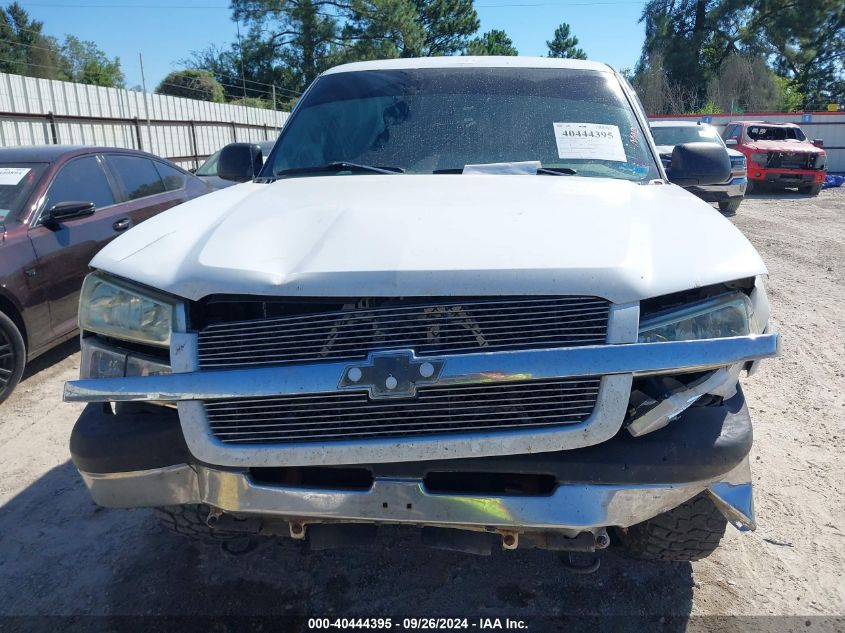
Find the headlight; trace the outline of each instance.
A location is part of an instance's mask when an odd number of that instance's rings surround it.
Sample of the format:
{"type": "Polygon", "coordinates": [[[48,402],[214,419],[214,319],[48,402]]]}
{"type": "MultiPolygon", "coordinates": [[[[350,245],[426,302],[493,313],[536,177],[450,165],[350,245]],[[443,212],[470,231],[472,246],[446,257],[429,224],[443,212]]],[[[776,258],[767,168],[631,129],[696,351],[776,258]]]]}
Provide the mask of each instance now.
{"type": "Polygon", "coordinates": [[[767,157],[768,159],[767,153],[752,153],[750,157],[751,161],[757,164],[764,166],[767,164],[767,157]]]}
{"type": "Polygon", "coordinates": [[[664,312],[648,317],[641,322],[639,333],[639,342],[644,343],[667,341],[693,340],[742,336],[746,336],[756,330],[753,320],[753,312],[750,300],[743,294],[737,293],[695,303],[676,310],[664,312]]]}
{"type": "Polygon", "coordinates": [[[79,325],[80,329],[119,339],[165,347],[169,347],[174,318],[175,305],[166,298],[147,290],[135,287],[131,284],[107,277],[95,272],[86,277],[81,292],[79,314],[79,325]]]}

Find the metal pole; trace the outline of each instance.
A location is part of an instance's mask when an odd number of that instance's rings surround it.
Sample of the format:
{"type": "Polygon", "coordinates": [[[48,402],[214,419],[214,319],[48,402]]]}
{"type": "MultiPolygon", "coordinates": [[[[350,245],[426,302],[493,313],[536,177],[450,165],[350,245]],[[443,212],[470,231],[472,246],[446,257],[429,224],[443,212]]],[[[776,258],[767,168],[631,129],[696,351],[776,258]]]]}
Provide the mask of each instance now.
{"type": "MultiPolygon", "coordinates": [[[[139,51],[139,57],[142,80],[142,88],[144,95],[144,101],[147,124],[148,138],[150,147],[150,151],[152,151],[152,142],[151,125],[149,112],[148,99],[142,55],[139,51]]],[[[144,148],[139,146],[139,150],[144,148]]],[[[140,142],[140,135],[139,140],[140,142]]]]}
{"type": "Polygon", "coordinates": [[[272,96],[273,108],[271,109],[275,110],[277,109],[276,96],[276,88],[274,84],[272,86],[272,96]]]}
{"type": "Polygon", "coordinates": [[[242,83],[243,97],[246,98],[245,78],[244,65],[244,61],[242,44],[240,32],[239,27],[239,21],[236,21],[237,36],[240,58],[240,62],[242,79],[242,83]]]}
{"type": "Polygon", "coordinates": [[[52,144],[58,144],[58,135],[57,128],[54,115],[52,110],[45,115],[48,122],[49,122],[51,132],[52,144]]]}

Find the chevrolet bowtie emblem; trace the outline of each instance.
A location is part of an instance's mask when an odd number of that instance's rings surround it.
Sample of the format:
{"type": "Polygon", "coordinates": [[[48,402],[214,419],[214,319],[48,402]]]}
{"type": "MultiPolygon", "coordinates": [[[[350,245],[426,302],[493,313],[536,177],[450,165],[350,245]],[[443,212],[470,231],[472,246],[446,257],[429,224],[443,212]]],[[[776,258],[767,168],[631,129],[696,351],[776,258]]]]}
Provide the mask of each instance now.
{"type": "Polygon", "coordinates": [[[418,386],[436,383],[445,364],[443,360],[431,358],[418,359],[412,350],[401,350],[388,352],[374,352],[369,355],[366,361],[346,367],[339,383],[339,388],[346,390],[367,390],[371,399],[398,398],[414,397],[418,386]]]}

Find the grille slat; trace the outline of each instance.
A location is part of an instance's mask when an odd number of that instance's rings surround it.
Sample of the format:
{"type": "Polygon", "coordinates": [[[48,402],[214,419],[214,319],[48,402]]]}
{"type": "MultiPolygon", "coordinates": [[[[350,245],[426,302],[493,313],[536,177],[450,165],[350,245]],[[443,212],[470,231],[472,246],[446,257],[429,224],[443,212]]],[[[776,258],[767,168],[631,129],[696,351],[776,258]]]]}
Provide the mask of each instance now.
{"type": "MultiPolygon", "coordinates": [[[[255,345],[275,345],[293,338],[299,344],[325,341],[327,336],[343,336],[345,346],[358,344],[358,340],[372,338],[372,333],[349,334],[340,330],[340,325],[336,328],[329,330],[320,336],[315,336],[310,332],[306,335],[298,334],[274,334],[262,336],[261,342],[253,343],[255,345]]],[[[515,321],[499,326],[487,325],[473,318],[479,326],[483,326],[483,333],[498,333],[501,329],[510,331],[520,326],[539,325],[548,325],[537,321],[515,321]]],[[[458,323],[448,323],[439,327],[438,338],[452,338],[466,334],[466,326],[458,323]],[[449,331],[443,333],[444,329],[449,331]]],[[[567,327],[572,333],[584,330],[595,330],[601,328],[605,325],[606,318],[596,318],[591,321],[583,320],[581,325],[567,327]]],[[[203,340],[199,346],[202,350],[226,347],[222,342],[203,340]]],[[[561,317],[548,317],[549,325],[553,325],[561,317]]],[[[420,340],[426,340],[430,335],[418,336],[420,340]]],[[[594,332],[581,336],[595,336],[594,332]]],[[[360,328],[360,323],[354,324],[360,328]]],[[[379,327],[384,326],[380,322],[379,327]]]]}
{"type": "Polygon", "coordinates": [[[465,299],[429,304],[357,308],[248,321],[218,323],[207,326],[200,332],[198,343],[200,368],[221,369],[302,362],[364,358],[373,350],[414,349],[418,355],[457,354],[485,351],[590,345],[605,343],[610,303],[594,297],[538,297],[501,300],[465,299]]]}
{"type": "MultiPolygon", "coordinates": [[[[409,337],[400,343],[407,347],[413,347],[417,345],[432,345],[435,343],[428,343],[429,338],[413,337],[409,337]]],[[[248,343],[243,345],[243,349],[251,351],[262,351],[263,348],[277,346],[274,342],[268,343],[248,343]]],[[[587,339],[594,340],[592,339],[604,340],[604,336],[598,337],[594,334],[582,334],[574,333],[569,335],[573,340],[578,341],[587,339]]],[[[448,341],[457,337],[466,338],[466,332],[459,332],[452,335],[448,334],[438,334],[437,337],[440,341],[448,341]]],[[[357,341],[338,343],[331,344],[335,347],[343,349],[360,347],[361,342],[357,341]]],[[[231,352],[211,352],[206,348],[200,351],[204,358],[212,358],[217,356],[229,354],[231,352]]],[[[497,342],[514,341],[520,341],[522,337],[504,337],[497,339],[497,342]]],[[[547,335],[534,335],[535,339],[546,338],[550,338],[560,336],[556,334],[549,334],[547,335]]],[[[372,335],[365,338],[368,341],[372,340],[372,335]]],[[[314,341],[296,341],[299,343],[306,343],[314,341]]],[[[489,333],[486,329],[484,333],[489,333]]]]}
{"type": "MultiPolygon", "coordinates": [[[[232,412],[240,414],[245,411],[252,410],[257,411],[266,408],[266,405],[256,404],[242,405],[232,405],[216,407],[211,407],[211,403],[207,403],[208,409],[214,411],[215,415],[222,418],[232,412]]],[[[356,401],[347,401],[332,407],[316,408],[311,409],[312,413],[327,411],[335,412],[339,409],[354,404],[357,411],[362,411],[369,407],[377,410],[378,405],[364,404],[360,400],[356,401]]],[[[530,403],[534,401],[547,399],[548,395],[540,395],[536,396],[522,396],[520,401],[524,403],[530,403]]],[[[497,398],[493,397],[485,400],[489,403],[506,403],[511,402],[511,398],[497,398]]],[[[592,390],[580,391],[578,395],[593,394],[592,390]]],[[[419,406],[423,408],[426,406],[420,403],[419,406]]],[[[585,400],[585,402],[592,402],[592,400],[585,400]]],[[[469,408],[469,404],[468,406],[462,408],[469,408]]]]}
{"type": "MultiPolygon", "coordinates": [[[[314,415],[309,412],[309,422],[302,422],[303,425],[312,424],[322,424],[322,420],[334,420],[357,419],[364,415],[376,417],[381,416],[385,417],[389,420],[418,419],[420,415],[425,415],[426,421],[441,417],[455,418],[478,415],[485,411],[489,412],[492,407],[484,405],[478,405],[474,407],[454,406],[446,413],[433,413],[429,410],[423,408],[410,410],[414,415],[399,415],[372,410],[366,411],[359,411],[357,407],[354,411],[338,412],[331,414],[324,414],[314,415]]],[[[530,403],[521,408],[520,413],[529,414],[545,412],[550,408],[557,408],[557,403],[530,403]]],[[[221,424],[228,422],[234,422],[240,426],[244,414],[239,412],[224,414],[215,411],[213,415],[216,423],[221,424]]],[[[272,410],[259,413],[253,411],[248,414],[252,420],[260,420],[264,418],[278,418],[278,412],[272,410]]],[[[574,401],[569,404],[569,409],[580,408],[592,408],[594,404],[594,399],[574,401]]],[[[514,406],[512,402],[504,406],[514,406]]],[[[522,407],[523,400],[519,400],[522,407]]]]}
{"type": "MultiPolygon", "coordinates": [[[[586,392],[592,389],[580,386],[569,387],[562,385],[558,387],[558,381],[552,382],[538,380],[511,386],[516,394],[518,386],[529,388],[532,394],[552,393],[571,391],[586,392]]],[[[249,399],[238,399],[236,404],[227,404],[227,401],[210,401],[205,403],[206,407],[210,409],[243,408],[266,401],[266,398],[253,398],[249,399]]],[[[351,391],[344,394],[333,394],[333,401],[339,406],[354,404],[368,403],[369,399],[365,393],[351,391]]],[[[427,387],[425,393],[426,400],[451,398],[452,387],[427,387]]],[[[320,404],[325,404],[325,394],[309,395],[298,395],[286,396],[293,401],[306,403],[313,402],[320,404]]],[[[489,385],[474,386],[466,385],[461,388],[464,395],[479,395],[484,394],[489,385]]],[[[598,391],[598,385],[596,385],[593,391],[598,391]]]]}
{"type": "MultiPolygon", "coordinates": [[[[583,297],[552,297],[550,298],[512,299],[505,301],[475,300],[471,299],[464,302],[448,302],[435,304],[360,308],[356,309],[380,319],[387,315],[394,313],[401,316],[403,313],[440,308],[448,308],[461,307],[465,309],[496,309],[503,312],[524,310],[524,304],[530,302],[535,308],[554,307],[562,302],[570,303],[571,307],[562,309],[572,311],[582,310],[586,307],[602,308],[608,304],[602,299],[583,297]]],[[[210,325],[206,328],[211,331],[232,328],[240,331],[245,323],[253,327],[273,326],[279,324],[291,324],[301,320],[311,323],[320,318],[331,319],[341,316],[348,316],[355,310],[338,310],[330,312],[291,316],[277,317],[270,317],[257,322],[244,321],[219,323],[210,325]]]]}
{"type": "MultiPolygon", "coordinates": [[[[407,324],[415,319],[423,320],[440,316],[460,316],[460,313],[426,312],[408,315],[410,318],[383,319],[371,314],[358,315],[356,311],[331,313],[331,317],[315,314],[311,323],[303,324],[288,323],[283,319],[269,319],[262,321],[260,326],[247,321],[242,328],[227,324],[224,330],[215,325],[208,326],[204,332],[210,342],[220,338],[225,338],[234,333],[245,333],[262,334],[265,330],[272,333],[277,332],[282,328],[287,332],[299,330],[308,331],[330,330],[340,328],[352,328],[360,325],[361,321],[376,322],[381,326],[390,326],[398,324],[407,324]]],[[[503,314],[474,314],[472,309],[465,309],[466,314],[472,315],[475,320],[483,323],[487,320],[498,321],[503,315],[509,317],[507,322],[536,322],[554,320],[561,318],[577,318],[585,320],[591,316],[600,321],[607,313],[606,304],[592,309],[576,310],[554,310],[532,311],[530,315],[511,317],[506,308],[496,310],[503,314]]],[[[300,332],[289,336],[301,336],[300,332]]]]}
{"type": "Polygon", "coordinates": [[[205,407],[212,433],[222,442],[268,444],[302,441],[338,440],[365,437],[392,437],[560,426],[579,423],[587,419],[594,409],[599,390],[600,377],[538,381],[536,385],[530,381],[463,386],[419,388],[416,398],[398,401],[388,400],[369,400],[366,393],[334,393],[313,397],[299,395],[208,402],[205,407]],[[337,413],[325,413],[335,406],[337,413]]]}

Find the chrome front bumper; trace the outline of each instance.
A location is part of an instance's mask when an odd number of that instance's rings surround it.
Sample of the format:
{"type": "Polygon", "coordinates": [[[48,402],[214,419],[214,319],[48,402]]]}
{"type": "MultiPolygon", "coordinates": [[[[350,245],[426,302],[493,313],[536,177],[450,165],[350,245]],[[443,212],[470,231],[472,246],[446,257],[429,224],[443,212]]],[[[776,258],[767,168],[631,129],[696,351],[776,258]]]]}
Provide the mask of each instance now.
{"type": "Polygon", "coordinates": [[[717,201],[726,200],[730,198],[741,198],[746,194],[748,179],[745,177],[736,177],[725,183],[713,185],[696,186],[688,188],[691,192],[708,201],[717,201]]]}
{"type": "MultiPolygon", "coordinates": [[[[603,376],[594,413],[583,422],[546,428],[411,437],[256,445],[226,445],[211,433],[202,401],[229,398],[331,393],[347,389],[343,382],[351,363],[337,362],[216,371],[197,371],[189,363],[195,356],[196,337],[190,334],[175,334],[171,352],[176,374],[143,377],[82,380],[66,383],[64,400],[79,402],[164,401],[177,402],[182,427],[190,452],[201,462],[229,467],[321,465],[410,461],[536,453],[575,449],[604,442],[618,433],[626,414],[633,377],[699,371],[734,366],[778,354],[778,334],[768,334],[720,339],[655,343],[633,343],[509,352],[477,353],[444,357],[437,384],[456,385],[593,376],[603,376]]],[[[636,336],[636,326],[624,336],[636,336]]]]}
{"type": "Polygon", "coordinates": [[[393,523],[466,529],[511,530],[518,532],[537,530],[556,530],[573,537],[580,533],[610,526],[628,527],[671,509],[704,491],[737,527],[755,528],[749,464],[747,458],[730,472],[713,480],[679,484],[631,485],[561,484],[552,494],[544,496],[496,496],[441,494],[427,491],[421,479],[377,478],[369,490],[359,491],[300,488],[256,483],[244,472],[222,470],[204,466],[181,465],[136,472],[100,474],[81,473],[96,503],[108,507],[137,507],[188,504],[205,504],[224,513],[278,519],[299,523],[340,522],[393,523]]]}

